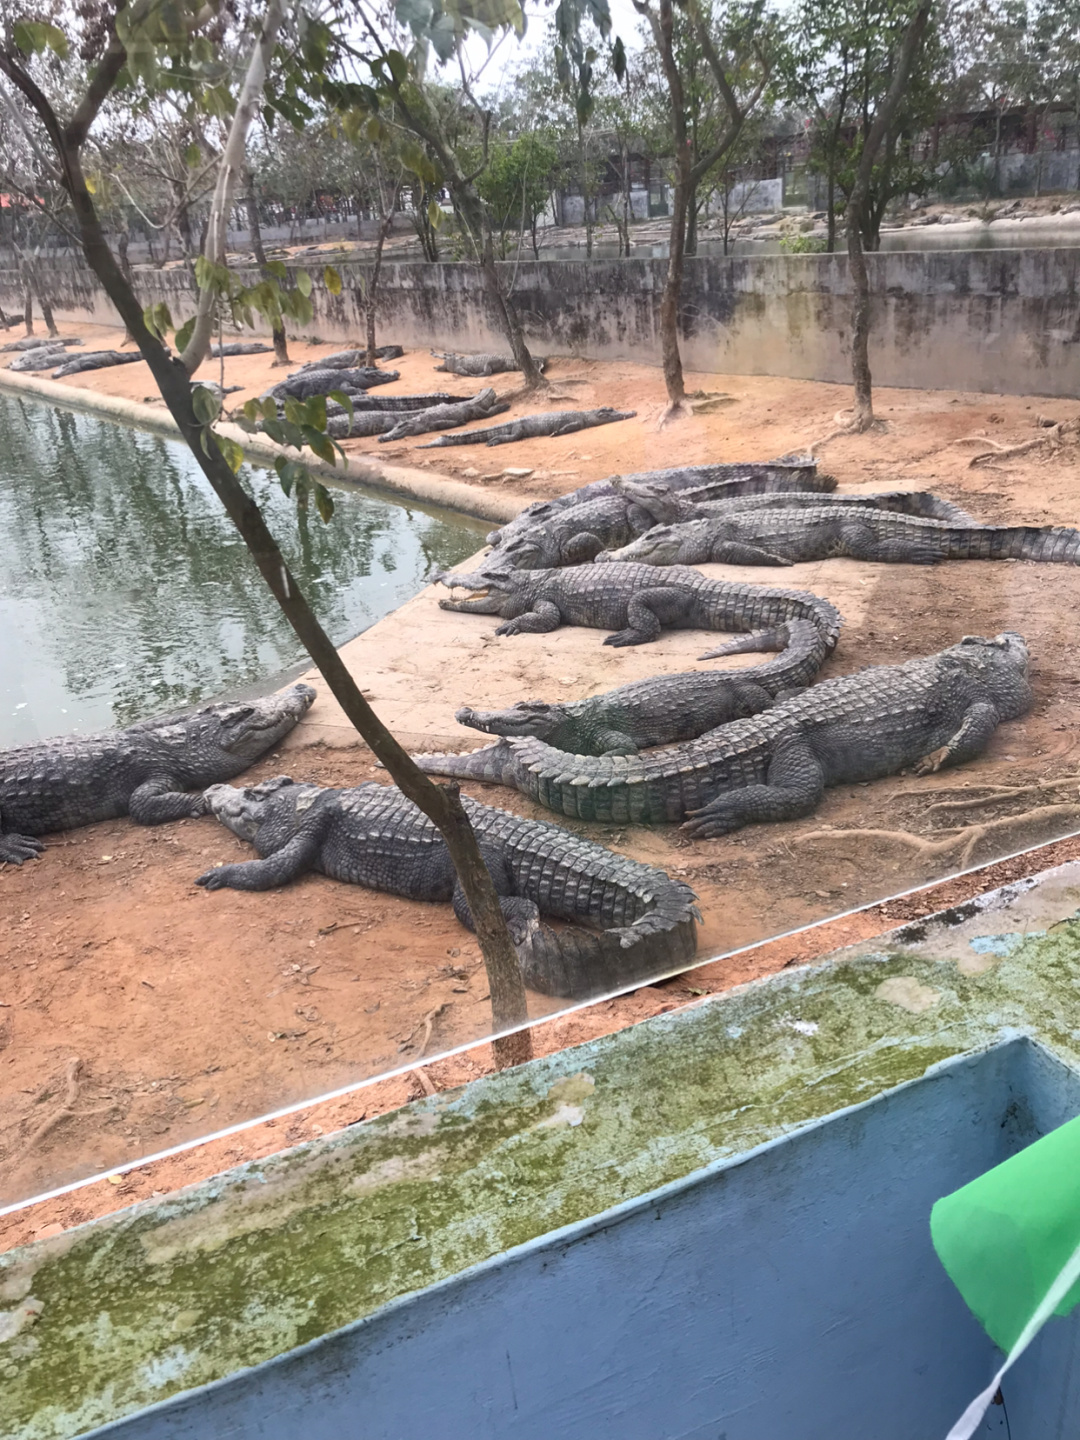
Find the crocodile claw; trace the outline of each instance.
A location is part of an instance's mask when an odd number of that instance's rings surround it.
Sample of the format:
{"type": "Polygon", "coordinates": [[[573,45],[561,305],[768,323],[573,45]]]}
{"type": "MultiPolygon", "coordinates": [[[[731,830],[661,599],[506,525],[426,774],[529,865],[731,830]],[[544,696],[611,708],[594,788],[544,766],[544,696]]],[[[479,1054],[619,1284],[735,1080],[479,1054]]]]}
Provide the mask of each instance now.
{"type": "Polygon", "coordinates": [[[26,860],[38,858],[45,848],[44,843],[35,838],[12,832],[0,836],[0,863],[8,863],[20,865],[26,860]]]}

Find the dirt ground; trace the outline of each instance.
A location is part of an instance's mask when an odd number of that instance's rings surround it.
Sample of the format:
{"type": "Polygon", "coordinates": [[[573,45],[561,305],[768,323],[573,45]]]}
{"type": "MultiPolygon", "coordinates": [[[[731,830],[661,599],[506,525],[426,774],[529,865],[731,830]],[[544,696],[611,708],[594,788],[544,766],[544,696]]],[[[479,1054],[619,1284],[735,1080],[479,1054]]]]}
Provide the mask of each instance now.
{"type": "MultiPolygon", "coordinates": [[[[201,869],[251,853],[208,818],[145,830],[121,820],[55,838],[42,860],[0,876],[0,1163],[4,1200],[33,1193],[476,1039],[487,1028],[487,992],[477,948],[446,907],[425,906],[309,878],[271,895],[205,894],[191,883],[201,869]]],[[[1080,570],[1009,563],[957,563],[930,569],[834,561],[781,572],[707,566],[711,574],[809,588],[834,600],[848,623],[826,676],[928,653],[969,634],[1017,628],[1030,642],[1036,703],[1027,719],[1003,727],[980,762],[934,778],[905,777],[830,791],[814,818],[691,843],[674,831],[571,825],[605,844],[684,875],[701,897],[700,958],[719,955],[1080,828],[1080,790],[1074,621],[1080,599],[1080,570]]],[[[570,436],[501,447],[436,449],[353,441],[349,448],[398,459],[529,501],[611,473],[714,460],[762,459],[800,448],[828,433],[849,395],[844,387],[768,378],[692,374],[689,385],[732,397],[715,411],[659,431],[664,389],[657,369],[555,358],[545,401],[515,402],[512,412],[608,404],[637,410],[636,419],[570,436]],[[508,479],[506,466],[532,472],[508,479]]],[[[528,696],[556,699],[595,692],[640,675],[687,668],[706,645],[690,632],[626,652],[603,647],[598,632],[575,630],[493,641],[493,620],[444,613],[426,591],[344,648],[379,712],[413,746],[470,748],[481,740],[453,722],[457,704],[497,705],[528,696]]],[[[831,440],[820,459],[844,489],[931,488],[990,520],[1076,524],[1080,459],[1076,449],[1032,453],[986,468],[968,469],[972,434],[1009,444],[1039,436],[1038,417],[1069,418],[1067,401],[880,389],[875,398],[885,433],[831,440]]],[[[414,1074],[134,1174],[115,1187],[102,1184],[14,1222],[21,1236],[97,1214],[104,1193],[123,1203],[409,1099],[423,1082],[414,1074]]],[[[907,917],[889,905],[541,1026],[537,1042],[554,1049],[829,949],[907,917]]],[[[285,748],[252,771],[342,785],[382,776],[323,697],[285,748]]],[[[435,374],[427,354],[407,354],[390,393],[436,388],[469,394],[478,385],[435,374]]],[[[141,400],[152,388],[142,362],[65,382],[141,400]]],[[[246,385],[233,404],[280,378],[267,356],[226,359],[226,382],[246,385]]],[[[908,902],[919,914],[1016,874],[1015,864],[908,902]]],[[[487,1048],[431,1065],[426,1084],[458,1084],[489,1064],[487,1048]]],[[[470,792],[489,803],[552,819],[512,792],[477,786],[470,792]]],[[[317,356],[320,346],[292,345],[296,360],[317,356]]],[[[515,376],[494,377],[500,394],[515,390],[515,376]]],[[[94,344],[116,345],[120,334],[96,331],[94,344]]],[[[553,1003],[533,996],[533,1014],[550,1012],[553,1003]]],[[[1045,856],[1018,863],[1041,869],[1045,856]]]]}

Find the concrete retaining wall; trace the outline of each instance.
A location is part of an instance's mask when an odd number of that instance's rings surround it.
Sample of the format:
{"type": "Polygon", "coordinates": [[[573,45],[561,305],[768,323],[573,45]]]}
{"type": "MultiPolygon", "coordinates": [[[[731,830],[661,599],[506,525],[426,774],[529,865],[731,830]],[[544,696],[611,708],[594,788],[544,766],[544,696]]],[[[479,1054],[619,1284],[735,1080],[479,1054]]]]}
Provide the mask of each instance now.
{"type": "MultiPolygon", "coordinates": [[[[1080,392],[1080,249],[1042,249],[879,253],[868,258],[875,299],[870,359],[877,384],[1071,397],[1080,392]]],[[[687,263],[683,310],[684,360],[689,370],[776,375],[845,383],[850,379],[848,344],[850,290],[846,255],[696,258],[687,263]]],[[[659,363],[658,312],[666,261],[634,259],[608,262],[545,262],[503,266],[534,347],[539,351],[659,363]]],[[[506,347],[489,320],[475,266],[453,263],[436,265],[398,264],[384,268],[381,336],[407,345],[478,350],[506,347]]],[[[360,266],[343,266],[343,293],[334,298],[315,277],[313,330],[327,341],[347,340],[363,332],[356,281],[360,266]]],[[[57,261],[53,289],[59,316],[114,320],[111,308],[86,271],[57,261]]],[[[138,284],[145,303],[166,300],[177,320],[191,313],[194,283],[187,271],[139,272],[138,284]]],[[[0,304],[15,309],[19,291],[14,274],[0,271],[0,304]]]]}

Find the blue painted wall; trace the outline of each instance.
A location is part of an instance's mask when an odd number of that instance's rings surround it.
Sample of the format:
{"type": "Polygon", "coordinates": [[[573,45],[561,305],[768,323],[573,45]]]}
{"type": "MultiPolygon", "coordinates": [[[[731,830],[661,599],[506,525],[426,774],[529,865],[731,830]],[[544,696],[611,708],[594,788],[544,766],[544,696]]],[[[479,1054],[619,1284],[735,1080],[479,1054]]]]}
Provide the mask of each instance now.
{"type": "MultiPolygon", "coordinates": [[[[1080,1111],[1080,1080],[1031,1043],[1020,1040],[946,1066],[920,1082],[567,1233],[561,1233],[417,1296],[304,1351],[101,1431],[127,1440],[556,1440],[940,1440],[993,1371],[996,1353],[942,1271],[929,1243],[928,1216],[933,1202],[1080,1111]]],[[[1080,1434],[1080,1327],[1074,1318],[1052,1323],[1005,1384],[1016,1440],[1051,1440],[1080,1434]]],[[[993,1409],[981,1435],[1004,1434],[1002,1410],[993,1409]]]]}

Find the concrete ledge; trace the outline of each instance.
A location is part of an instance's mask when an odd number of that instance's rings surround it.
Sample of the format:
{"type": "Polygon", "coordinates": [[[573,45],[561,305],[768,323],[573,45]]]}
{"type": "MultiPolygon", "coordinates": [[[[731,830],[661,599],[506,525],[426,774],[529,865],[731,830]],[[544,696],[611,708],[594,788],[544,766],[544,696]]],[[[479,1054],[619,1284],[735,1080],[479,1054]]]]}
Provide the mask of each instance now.
{"type": "MultiPolygon", "coordinates": [[[[117,1431],[138,1440],[169,1436],[458,1436],[435,1374],[418,1370],[389,1394],[397,1414],[367,1404],[422,1329],[418,1315],[471,1317],[520,1330],[537,1291],[518,1288],[504,1318],[489,1283],[457,1302],[441,1286],[472,1281],[545,1242],[530,1285],[548,1286],[586,1242],[609,1249],[623,1221],[661,1220],[673,1197],[730,1175],[767,1148],[850,1110],[857,1118],[836,1153],[863,1141],[873,1100],[1026,1036],[1035,1052],[1070,1080],[1034,1126],[1060,1123],[1079,1104],[1080,1002],[1074,979],[1080,954],[1080,863],[1058,868],[833,957],[428,1100],[329,1138],[0,1257],[0,1434],[13,1440],[58,1440],[133,1417],[117,1431]],[[349,1385],[366,1418],[325,1423],[316,1407],[349,1385]],[[348,1337],[349,1351],[324,1347],[348,1337]],[[290,1371],[272,1369],[289,1354],[290,1371]]],[[[563,1376],[539,1354],[515,1355],[535,1373],[515,1383],[510,1351],[488,1354],[450,1339],[442,1362],[478,1418],[470,1434],[541,1436],[538,1419],[518,1415],[518,1391],[552,1396],[547,1435],[638,1437],[661,1432],[574,1394],[575,1410],[559,1412],[563,1376]]],[[[630,1375],[623,1344],[638,1316],[632,1299],[609,1316],[608,1333],[575,1332],[576,1314],[562,1318],[588,1373],[630,1375]]],[[[874,1201],[873,1186],[900,1184],[934,1118],[924,1105],[891,1149],[893,1180],[856,1182],[830,1227],[843,1237],[874,1201]]],[[[798,1243],[809,1195],[782,1157],[768,1168],[798,1243]]],[[[678,1319],[668,1308],[666,1276],[682,1251],[662,1248],[645,1288],[657,1298],[656,1335],[678,1319]]],[[[712,1374],[693,1373],[694,1385],[724,1386],[735,1316],[729,1331],[709,1333],[712,1374]]],[[[757,1358],[758,1390],[768,1394],[776,1361],[757,1358]]],[[[992,1146],[998,1127],[993,1105],[980,1118],[992,1146]]],[[[633,1382],[655,1388],[663,1365],[633,1382]]],[[[992,1082],[1008,1098],[1009,1065],[992,1082]]],[[[865,1383],[877,1395],[878,1356],[865,1383]]],[[[875,1316],[893,1297],[871,1296],[875,1316]]],[[[717,1250],[706,1229],[694,1243],[717,1250]]],[[[545,1331],[552,1355],[564,1342],[545,1331]]],[[[764,1435],[743,1425],[732,1436],[764,1435]]]]}
{"type": "MultiPolygon", "coordinates": [[[[444,475],[352,456],[333,467],[306,449],[299,457],[324,482],[346,489],[350,484],[376,488],[499,523],[509,521],[536,497],[528,496],[516,499],[485,493],[444,475]]],[[[180,440],[179,429],[167,410],[120,397],[110,396],[29,374],[0,370],[0,392],[36,399],[180,440]]],[[[271,467],[277,457],[299,458],[297,452],[283,448],[267,438],[253,436],[232,423],[222,422],[215,427],[222,435],[239,443],[250,460],[271,467]]]]}

